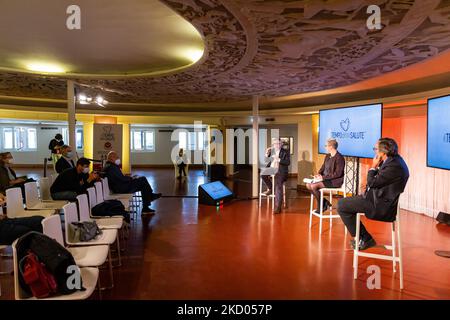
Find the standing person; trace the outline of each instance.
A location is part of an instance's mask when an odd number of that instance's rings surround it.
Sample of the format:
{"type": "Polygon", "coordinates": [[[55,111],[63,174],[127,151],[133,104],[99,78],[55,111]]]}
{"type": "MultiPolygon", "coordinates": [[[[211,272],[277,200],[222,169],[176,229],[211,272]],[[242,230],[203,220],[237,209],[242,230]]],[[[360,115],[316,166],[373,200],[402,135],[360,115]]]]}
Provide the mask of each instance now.
{"type": "Polygon", "coordinates": [[[290,162],[290,153],[289,149],[282,148],[282,144],[280,138],[272,138],[272,147],[266,150],[266,157],[269,161],[265,170],[264,169],[261,173],[262,178],[268,189],[264,194],[268,195],[272,193],[272,188],[275,187],[275,203],[274,214],[278,214],[281,213],[281,209],[283,198],[283,183],[287,180],[290,162]],[[272,186],[272,182],[271,175],[275,174],[275,186],[272,186]]]}
{"type": "Polygon", "coordinates": [[[161,197],[161,193],[153,193],[153,190],[146,177],[141,177],[133,176],[135,177],[125,176],[120,168],[120,159],[116,151],[110,151],[107,156],[107,161],[103,171],[103,175],[108,178],[108,184],[111,190],[115,193],[134,193],[138,191],[142,193],[143,206],[141,214],[144,215],[154,214],[155,210],[150,208],[151,202],[161,197]]]}
{"type": "Polygon", "coordinates": [[[6,189],[16,187],[21,187],[23,197],[25,198],[24,185],[25,183],[34,181],[36,180],[28,178],[25,176],[21,177],[17,177],[16,172],[11,168],[14,161],[12,154],[9,152],[5,152],[0,154],[0,193],[4,194],[6,193],[6,189]]]}
{"type": "MultiPolygon", "coordinates": [[[[338,204],[338,212],[352,237],[356,237],[356,215],[363,212],[367,218],[380,221],[392,222],[396,219],[399,196],[404,190],[409,178],[409,170],[404,160],[398,153],[398,146],[394,139],[388,138],[381,138],[374,147],[375,155],[367,176],[367,187],[364,195],[346,198],[341,199],[338,204]]],[[[360,231],[360,237],[359,250],[365,250],[377,244],[361,222],[360,231]]],[[[351,240],[351,245],[354,249],[356,245],[354,240],[351,240]]]]}
{"type": "Polygon", "coordinates": [[[176,157],[176,166],[177,164],[179,174],[177,178],[180,179],[182,178],[182,174],[184,174],[185,177],[186,175],[186,171],[185,169],[188,162],[185,154],[183,148],[180,148],[178,155],[176,157]]]}
{"type": "MultiPolygon", "coordinates": [[[[327,152],[324,162],[321,168],[318,173],[314,178],[317,182],[311,183],[306,184],[307,189],[313,194],[317,201],[317,208],[320,208],[320,189],[327,188],[340,188],[344,182],[345,168],[345,158],[337,151],[338,147],[338,142],[333,139],[329,139],[325,145],[327,152]]],[[[331,205],[329,201],[324,198],[323,203],[323,211],[325,212],[331,205]]]]}
{"type": "Polygon", "coordinates": [[[59,158],[60,149],[64,144],[63,138],[61,134],[57,133],[54,138],[49,142],[49,146],[48,147],[51,153],[51,157],[48,159],[52,161],[54,166],[55,166],[59,158]]]}
{"type": "Polygon", "coordinates": [[[63,145],[60,150],[61,152],[61,156],[57,162],[56,161],[55,169],[58,174],[62,172],[67,169],[73,168],[75,167],[75,163],[73,159],[75,158],[75,154],[72,150],[72,147],[68,145],[63,145]]]}
{"type": "Polygon", "coordinates": [[[83,157],[78,160],[74,168],[67,169],[60,174],[53,183],[50,189],[52,198],[55,200],[62,200],[75,201],[78,194],[86,193],[88,187],[92,187],[100,178],[98,174],[94,172],[90,173],[90,161],[83,157]]]}

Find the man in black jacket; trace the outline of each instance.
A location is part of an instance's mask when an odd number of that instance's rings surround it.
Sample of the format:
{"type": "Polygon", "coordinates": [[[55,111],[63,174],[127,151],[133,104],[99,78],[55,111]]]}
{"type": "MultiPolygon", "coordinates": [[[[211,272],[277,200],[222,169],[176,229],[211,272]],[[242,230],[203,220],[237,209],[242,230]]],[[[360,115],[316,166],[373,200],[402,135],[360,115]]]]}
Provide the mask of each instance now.
{"type": "Polygon", "coordinates": [[[97,180],[99,180],[99,175],[96,173],[90,173],[90,161],[85,158],[80,158],[77,162],[76,167],[63,171],[56,179],[53,183],[50,189],[52,198],[55,200],[62,200],[75,201],[77,195],[81,194],[86,193],[88,187],[92,187],[97,180]]]}
{"type": "Polygon", "coordinates": [[[287,180],[290,162],[290,152],[287,147],[283,147],[280,139],[275,137],[272,141],[272,147],[266,150],[266,156],[269,160],[268,164],[266,169],[261,172],[261,176],[268,189],[265,193],[268,195],[272,193],[272,180],[271,175],[275,173],[275,203],[274,214],[278,214],[281,213],[282,202],[283,198],[283,183],[287,180]]]}
{"type": "Polygon", "coordinates": [[[116,151],[110,151],[107,156],[107,161],[102,174],[108,178],[108,183],[109,187],[113,193],[133,193],[140,191],[142,195],[143,206],[142,211],[142,215],[149,214],[154,214],[155,211],[149,207],[152,201],[161,197],[161,193],[154,193],[146,177],[135,177],[125,176],[120,169],[120,159],[116,151]]]}
{"type": "Polygon", "coordinates": [[[68,145],[65,145],[61,147],[61,156],[57,162],[56,161],[55,169],[58,174],[66,170],[67,169],[74,168],[75,164],[73,160],[74,156],[74,152],[72,151],[72,147],[68,145]]]}
{"type": "MultiPolygon", "coordinates": [[[[367,180],[367,188],[364,195],[341,199],[338,204],[338,212],[347,228],[354,238],[356,235],[356,217],[357,213],[364,213],[368,219],[391,222],[396,220],[397,208],[400,195],[404,190],[409,177],[409,170],[404,160],[398,153],[398,145],[392,138],[383,138],[379,140],[374,148],[376,155],[369,170],[367,180]]],[[[359,250],[364,250],[376,245],[376,242],[361,223],[359,250]]],[[[355,243],[353,239],[351,244],[354,249],[355,243]]]]}

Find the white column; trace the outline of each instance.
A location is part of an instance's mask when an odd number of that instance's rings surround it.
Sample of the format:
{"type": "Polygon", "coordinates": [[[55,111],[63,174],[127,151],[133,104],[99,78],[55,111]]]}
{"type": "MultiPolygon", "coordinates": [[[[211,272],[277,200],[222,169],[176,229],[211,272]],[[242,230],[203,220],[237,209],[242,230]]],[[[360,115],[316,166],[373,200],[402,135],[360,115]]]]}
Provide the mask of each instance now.
{"type": "Polygon", "coordinates": [[[74,148],[76,148],[76,117],[75,113],[76,113],[75,103],[76,99],[75,94],[75,90],[74,81],[72,80],[68,80],[67,83],[67,101],[68,123],[68,135],[69,141],[64,143],[67,143],[74,148]]]}
{"type": "Polygon", "coordinates": [[[259,97],[254,95],[252,101],[253,109],[253,119],[252,142],[252,197],[257,199],[259,191],[259,155],[259,123],[259,97]]]}

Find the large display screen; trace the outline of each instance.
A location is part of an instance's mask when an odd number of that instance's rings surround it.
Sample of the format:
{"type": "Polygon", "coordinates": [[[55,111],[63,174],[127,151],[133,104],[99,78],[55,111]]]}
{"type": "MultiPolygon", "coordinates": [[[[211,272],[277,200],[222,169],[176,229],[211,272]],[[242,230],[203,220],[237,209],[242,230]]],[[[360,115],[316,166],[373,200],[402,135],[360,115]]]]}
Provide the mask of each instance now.
{"type": "Polygon", "coordinates": [[[428,100],[428,127],[427,150],[427,165],[431,167],[450,170],[450,96],[445,96],[428,100]]]}
{"type": "Polygon", "coordinates": [[[373,148],[377,141],[381,138],[382,130],[382,114],[383,104],[373,104],[369,105],[342,108],[323,110],[320,111],[319,130],[319,153],[326,154],[326,150],[325,146],[328,139],[332,138],[337,140],[339,145],[338,150],[342,155],[347,156],[363,158],[373,158],[374,154],[373,148]]]}
{"type": "Polygon", "coordinates": [[[224,185],[219,181],[215,181],[217,182],[213,182],[205,184],[201,186],[211,197],[211,198],[215,200],[219,200],[233,195],[233,193],[224,185]]]}

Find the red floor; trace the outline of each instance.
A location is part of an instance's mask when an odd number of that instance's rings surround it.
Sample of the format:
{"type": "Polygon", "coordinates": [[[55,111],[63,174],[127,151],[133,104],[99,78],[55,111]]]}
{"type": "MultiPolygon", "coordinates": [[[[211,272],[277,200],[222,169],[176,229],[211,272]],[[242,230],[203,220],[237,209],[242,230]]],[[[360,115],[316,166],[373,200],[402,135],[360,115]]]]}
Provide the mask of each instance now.
{"type": "MultiPolygon", "coordinates": [[[[214,207],[198,206],[197,199],[169,197],[158,200],[155,204],[158,213],[150,222],[142,223],[140,216],[133,223],[122,267],[115,270],[115,289],[103,293],[103,299],[450,299],[450,260],[436,256],[434,249],[450,249],[450,229],[445,226],[437,226],[434,219],[405,211],[401,212],[404,261],[405,289],[400,293],[398,276],[393,277],[392,263],[360,257],[358,280],[353,280],[352,265],[352,253],[347,243],[350,237],[345,235],[343,223],[335,220],[331,229],[326,221],[322,235],[318,234],[318,219],[314,220],[313,229],[309,231],[309,197],[290,188],[288,196],[289,207],[284,214],[273,216],[265,203],[260,211],[256,201],[243,200],[233,202],[218,210],[214,207]],[[366,285],[367,267],[376,264],[382,269],[381,290],[369,290],[366,285]]],[[[168,196],[185,193],[195,196],[198,184],[204,181],[201,171],[191,171],[187,185],[181,187],[173,180],[173,170],[152,170],[144,172],[156,189],[168,196]]],[[[390,240],[390,225],[377,222],[368,222],[368,229],[379,243],[390,240]]],[[[1,276],[2,299],[13,298],[12,277],[1,276]]],[[[2,270],[11,268],[10,261],[3,259],[2,270]]],[[[289,185],[294,188],[296,180],[290,180],[289,185]]]]}

